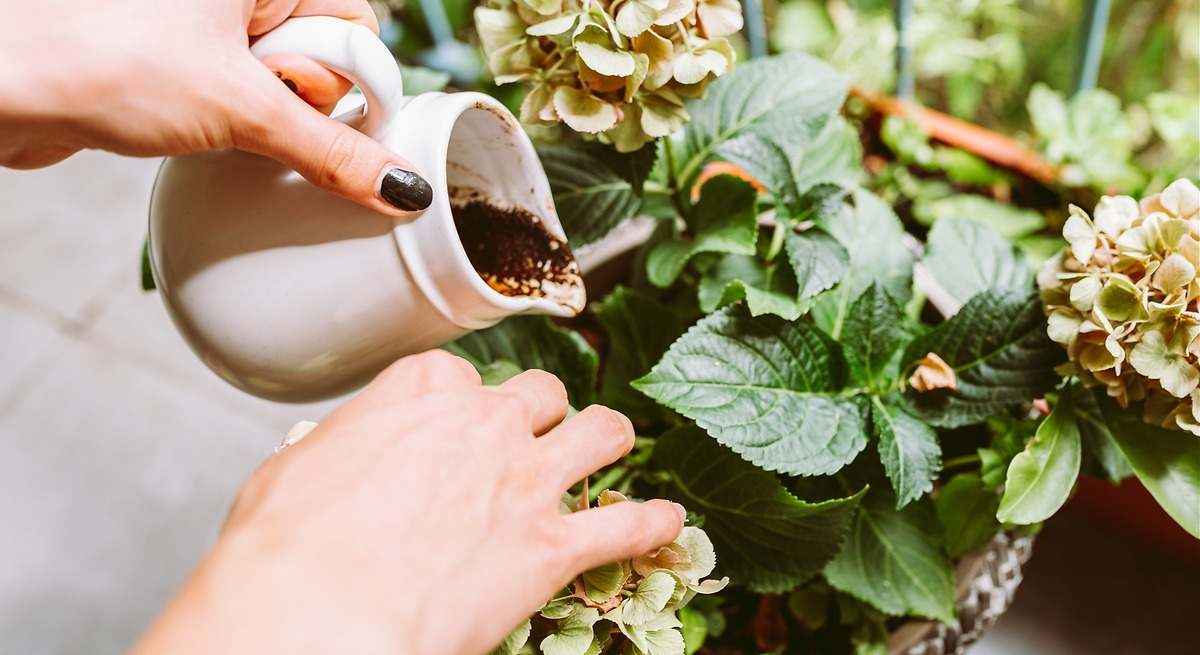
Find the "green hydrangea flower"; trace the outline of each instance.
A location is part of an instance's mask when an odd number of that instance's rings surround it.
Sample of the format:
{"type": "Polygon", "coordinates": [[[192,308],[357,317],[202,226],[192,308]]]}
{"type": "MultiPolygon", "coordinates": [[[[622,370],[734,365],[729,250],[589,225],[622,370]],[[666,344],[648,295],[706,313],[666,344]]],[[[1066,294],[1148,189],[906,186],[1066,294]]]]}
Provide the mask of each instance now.
{"type": "MultiPolygon", "coordinates": [[[[678,612],[698,594],[712,594],[723,590],[730,579],[703,579],[715,569],[716,557],[710,538],[699,528],[687,525],[671,544],[636,558],[599,567],[580,575],[572,585],[542,607],[535,630],[529,621],[522,623],[492,655],[597,655],[606,651],[616,638],[629,647],[620,651],[640,655],[684,655],[684,644],[678,612]]],[[[598,506],[628,501],[622,494],[607,490],[598,497],[598,506]]],[[[569,499],[564,499],[562,506],[566,512],[572,511],[569,499]]]]}
{"type": "Polygon", "coordinates": [[[679,130],[688,120],[683,99],[702,96],[708,83],[732,69],[736,54],[726,37],[743,27],[739,0],[490,0],[475,10],[476,27],[492,73],[497,83],[525,82],[530,88],[519,112],[522,122],[548,126],[562,122],[577,132],[594,135],[623,152],[635,151],[647,142],[679,130]]]}
{"type": "Polygon", "coordinates": [[[1069,248],[1049,261],[1037,278],[1048,317],[1049,338],[1066,346],[1071,359],[1064,373],[1075,374],[1088,383],[1105,385],[1109,394],[1124,406],[1133,401],[1145,401],[1146,420],[1166,426],[1183,429],[1200,437],[1200,277],[1200,188],[1185,178],[1171,183],[1163,192],[1138,202],[1128,196],[1102,197],[1091,216],[1072,204],[1063,232],[1069,248]]]}

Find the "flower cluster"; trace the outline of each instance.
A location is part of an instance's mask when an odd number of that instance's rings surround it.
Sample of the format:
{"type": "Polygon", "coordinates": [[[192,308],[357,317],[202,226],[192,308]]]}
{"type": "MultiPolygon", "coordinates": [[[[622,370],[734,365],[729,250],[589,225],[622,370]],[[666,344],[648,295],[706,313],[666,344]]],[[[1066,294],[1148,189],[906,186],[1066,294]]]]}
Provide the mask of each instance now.
{"type": "MultiPolygon", "coordinates": [[[[544,605],[539,613],[519,626],[496,651],[494,655],[532,654],[539,652],[545,655],[588,655],[606,652],[614,639],[623,639],[635,655],[684,655],[684,644],[680,621],[676,613],[698,594],[714,594],[726,586],[729,578],[702,580],[715,569],[716,559],[712,543],[701,528],[687,526],[671,544],[643,556],[599,567],[580,575],[570,587],[544,605]]],[[[613,491],[604,491],[597,500],[600,506],[626,501],[625,496],[613,491]]],[[[564,511],[572,511],[564,503],[564,511]]]]}
{"type": "Polygon", "coordinates": [[[1108,394],[1123,405],[1145,399],[1146,420],[1168,427],[1178,427],[1200,436],[1200,312],[1197,307],[1200,296],[1200,189],[1183,178],[1170,184],[1162,193],[1137,202],[1128,196],[1102,197],[1092,216],[1072,204],[1063,232],[1070,248],[1049,262],[1037,279],[1049,319],[1049,337],[1067,347],[1070,356],[1069,371],[1087,382],[1106,385],[1108,394]]]}
{"type": "Polygon", "coordinates": [[[706,85],[732,68],[736,54],[725,38],[743,27],[739,0],[489,0],[489,5],[475,9],[475,24],[496,83],[523,81],[531,86],[519,113],[525,123],[551,125],[561,121],[578,132],[596,134],[622,152],[634,151],[650,140],[670,134],[688,121],[683,99],[703,95],[706,85]]]}

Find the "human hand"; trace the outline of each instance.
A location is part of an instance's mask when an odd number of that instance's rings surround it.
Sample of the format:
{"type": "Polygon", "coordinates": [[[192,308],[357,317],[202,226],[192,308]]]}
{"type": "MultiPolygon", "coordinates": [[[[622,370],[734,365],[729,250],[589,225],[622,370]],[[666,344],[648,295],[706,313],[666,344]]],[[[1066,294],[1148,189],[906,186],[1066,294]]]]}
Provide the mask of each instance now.
{"type": "Polygon", "coordinates": [[[111,0],[82,4],[65,0],[0,0],[0,166],[34,168],[55,163],[81,149],[96,148],[134,156],[173,155],[232,147],[275,158],[318,185],[384,213],[403,216],[428,207],[433,191],[410,163],[355,130],[325,116],[352,85],[309,59],[295,56],[257,60],[249,53],[248,43],[293,16],[329,15],[360,23],[378,32],[377,20],[366,0],[215,0],[180,2],[153,0],[111,0]]]}
{"type": "Polygon", "coordinates": [[[470,364],[440,350],[401,359],[300,441],[268,460],[243,487],[215,548],[136,649],[136,653],[200,653],[329,652],[438,654],[485,653],[578,574],[601,564],[646,553],[674,540],[684,521],[683,508],[667,501],[627,502],[565,515],[558,513],[561,495],[578,480],[625,455],[634,443],[632,425],[618,412],[594,405],[563,422],[568,403],[562,382],[545,371],[528,371],[497,387],[484,387],[470,364]]]}

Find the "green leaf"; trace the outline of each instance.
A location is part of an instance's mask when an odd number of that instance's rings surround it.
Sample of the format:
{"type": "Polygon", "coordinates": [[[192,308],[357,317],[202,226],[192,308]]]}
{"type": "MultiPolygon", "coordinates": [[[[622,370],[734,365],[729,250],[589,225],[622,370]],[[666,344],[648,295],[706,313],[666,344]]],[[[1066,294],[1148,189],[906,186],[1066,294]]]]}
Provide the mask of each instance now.
{"type": "Polygon", "coordinates": [[[941,469],[941,451],[935,431],[923,422],[907,413],[896,398],[881,399],[877,396],[872,396],[872,421],[877,439],[881,462],[896,494],[897,510],[931,491],[933,481],[941,469]]]}
{"type": "Polygon", "coordinates": [[[593,644],[594,638],[593,626],[599,619],[598,609],[579,606],[572,614],[555,624],[554,631],[541,641],[540,646],[543,655],[585,655],[593,644]]]}
{"type": "Polygon", "coordinates": [[[608,333],[609,345],[601,386],[603,403],[635,419],[657,417],[661,411],[653,400],[632,388],[631,382],[647,373],[684,329],[683,321],[661,302],[643,293],[624,287],[616,287],[595,310],[598,320],[608,333]]]}
{"type": "Polygon", "coordinates": [[[812,144],[841,105],[847,93],[847,81],[831,66],[813,57],[797,52],[748,61],[712,83],[703,99],[688,102],[687,109],[691,119],[681,137],[673,137],[677,164],[677,179],[688,189],[704,164],[715,157],[718,149],[728,142],[748,134],[777,145],[785,152],[792,152],[812,144]]]}
{"type": "Polygon", "coordinates": [[[574,142],[570,144],[540,147],[538,151],[549,180],[558,212],[572,245],[576,247],[599,240],[624,220],[637,214],[642,204],[643,187],[655,159],[656,152],[654,144],[649,144],[636,152],[625,154],[617,153],[612,147],[596,142],[574,142]]]}
{"type": "Polygon", "coordinates": [[[808,631],[816,631],[825,625],[828,620],[831,601],[831,590],[825,585],[812,584],[794,590],[789,594],[787,603],[790,614],[808,631]]]}
{"type": "Polygon", "coordinates": [[[700,611],[687,607],[680,609],[679,615],[682,625],[681,630],[685,644],[685,655],[691,655],[701,648],[708,637],[708,622],[700,611]]]}
{"type": "Polygon", "coordinates": [[[999,503],[999,496],[991,489],[986,486],[978,475],[963,473],[955,476],[940,488],[935,498],[937,514],[943,529],[946,553],[953,559],[980,549],[990,541],[1001,527],[995,518],[999,503]]]}
{"type": "Polygon", "coordinates": [[[849,265],[849,256],[845,248],[828,232],[818,227],[800,232],[789,230],[785,237],[785,249],[793,270],[794,276],[800,285],[799,300],[804,301],[833,286],[844,276],[849,265]]]}
{"type": "Polygon", "coordinates": [[[1006,240],[981,223],[969,220],[949,220],[936,223],[930,233],[924,264],[944,290],[961,302],[965,302],[978,293],[990,289],[1011,289],[1026,291],[1032,287],[1033,273],[1021,254],[1006,240]]]}
{"type": "Polygon", "coordinates": [[[483,384],[489,386],[497,386],[523,372],[523,369],[518,365],[508,360],[498,360],[490,363],[483,367],[479,371],[483,384]]]}
{"type": "Polygon", "coordinates": [[[702,252],[720,252],[750,255],[755,254],[757,235],[755,204],[757,193],[751,184],[730,175],[718,175],[705,183],[701,190],[701,197],[689,216],[690,240],[671,240],[656,245],[649,255],[646,263],[648,278],[655,286],[666,287],[672,283],[692,256],[702,252]]]}
{"type": "Polygon", "coordinates": [[[988,420],[988,426],[994,435],[989,448],[979,448],[977,452],[980,458],[980,473],[983,483],[990,488],[998,488],[1003,482],[1012,458],[1023,451],[1025,443],[1031,438],[1040,423],[1036,421],[1025,419],[1018,420],[1007,416],[1000,416],[988,420]]]}
{"type": "Polygon", "coordinates": [[[516,655],[525,645],[530,637],[531,629],[531,623],[530,619],[526,619],[510,633],[502,643],[497,648],[492,651],[492,655],[516,655]]]}
{"type": "Polygon", "coordinates": [[[673,484],[670,493],[672,498],[705,516],[705,530],[715,546],[719,572],[757,592],[783,592],[813,577],[837,553],[863,492],[851,496],[818,503],[803,502],[787,491],[775,476],[748,463],[714,441],[694,426],[683,426],[662,436],[655,445],[652,465],[669,473],[673,484]]]}
{"type": "Polygon", "coordinates": [[[1060,378],[1053,369],[1065,358],[1062,348],[1050,340],[1046,333],[1046,321],[1037,295],[1009,290],[989,291],[974,295],[955,316],[909,344],[901,361],[911,365],[931,352],[940,356],[955,371],[957,388],[918,393],[910,388],[908,394],[917,416],[936,427],[958,427],[978,422],[1029,402],[1053,388],[1060,378]]]}
{"type": "Polygon", "coordinates": [[[1163,509],[1192,536],[1200,540],[1200,439],[1181,430],[1170,430],[1144,423],[1136,410],[1122,410],[1110,398],[1100,398],[1099,402],[1111,434],[1128,461],[1134,473],[1163,509]]]}
{"type": "Polygon", "coordinates": [[[920,222],[927,225],[938,225],[944,223],[975,222],[985,225],[1006,239],[1013,240],[1028,235],[1045,227],[1046,221],[1043,215],[1035,211],[992,200],[981,196],[966,194],[954,194],[949,196],[934,198],[918,198],[914,200],[913,215],[920,222]]]}
{"type": "Polygon", "coordinates": [[[818,184],[831,184],[845,188],[855,186],[861,171],[862,153],[857,131],[841,117],[834,115],[810,143],[784,143],[791,138],[768,138],[756,133],[743,134],[720,145],[716,151],[718,156],[737,165],[763,184],[781,204],[794,212],[803,194],[818,184]]]}
{"type": "Polygon", "coordinates": [[[627,564],[617,562],[603,565],[587,571],[581,574],[585,592],[589,599],[598,604],[603,604],[619,593],[630,577],[630,571],[626,568],[627,564]]]}
{"type": "Polygon", "coordinates": [[[845,545],[837,557],[824,568],[824,576],[831,586],[859,599],[890,615],[917,615],[950,623],[954,622],[955,589],[951,563],[942,550],[936,517],[929,501],[914,502],[901,510],[896,510],[894,498],[888,489],[878,488],[867,494],[856,516],[845,545]]]}
{"type": "Polygon", "coordinates": [[[1134,474],[1133,470],[1121,450],[1104,420],[1100,407],[1091,391],[1076,383],[1071,389],[1074,402],[1075,419],[1080,432],[1084,448],[1084,464],[1086,473],[1117,483],[1134,474]]]}
{"type": "Polygon", "coordinates": [[[141,284],[143,291],[152,291],[156,289],[156,283],[154,279],[149,250],[149,237],[143,243],[140,266],[141,284]]]}
{"type": "Polygon", "coordinates": [[[852,460],[866,445],[866,420],[858,401],[836,395],[843,378],[843,366],[835,346],[813,326],[803,322],[789,323],[774,316],[750,317],[743,306],[731,306],[704,318],[676,341],[650,373],[634,383],[635,387],[663,404],[692,419],[716,439],[763,469],[798,475],[818,475],[836,472],[852,460]]]}
{"type": "Polygon", "coordinates": [[[798,300],[798,291],[795,278],[786,262],[778,261],[768,264],[756,256],[746,255],[724,255],[704,271],[699,288],[698,297],[701,310],[708,313],[720,307],[745,299],[751,315],[773,314],[793,321],[801,315],[803,307],[798,300]]]}
{"type": "Polygon", "coordinates": [[[914,338],[913,330],[908,324],[901,308],[881,285],[872,283],[850,307],[843,327],[840,341],[843,347],[853,382],[875,390],[887,389],[894,383],[898,370],[898,356],[906,344],[914,338]]]}
{"type": "Polygon", "coordinates": [[[821,221],[821,225],[841,243],[849,255],[849,263],[845,275],[837,286],[818,297],[813,308],[813,316],[818,326],[836,338],[840,336],[850,305],[871,283],[880,283],[896,301],[902,304],[910,298],[913,256],[904,245],[904,231],[902,225],[890,207],[881,198],[861,189],[853,194],[854,205],[845,207],[837,214],[821,221]]]}
{"type": "Polygon", "coordinates": [[[1014,457],[1009,466],[1003,495],[996,516],[1000,522],[1026,525],[1046,520],[1056,512],[1067,500],[1078,476],[1081,458],[1081,441],[1069,393],[1064,393],[1050,415],[1043,421],[1023,452],[1014,457]]]}
{"type": "Polygon", "coordinates": [[[835,115],[828,122],[809,147],[802,149],[793,149],[793,175],[797,189],[802,193],[819,184],[830,184],[849,189],[857,186],[862,170],[862,149],[858,131],[843,117],[835,115]]]}
{"type": "Polygon", "coordinates": [[[400,64],[405,96],[415,96],[425,93],[443,91],[451,79],[451,75],[446,72],[421,66],[400,64]]]}
{"type": "Polygon", "coordinates": [[[541,369],[557,375],[565,383],[572,406],[581,407],[590,404],[593,397],[598,359],[597,354],[578,333],[555,326],[547,318],[534,316],[519,316],[506,319],[496,326],[467,335],[446,346],[446,350],[465,358],[482,372],[490,364],[499,360],[508,360],[523,369],[541,369]]]}
{"type": "Polygon", "coordinates": [[[676,587],[676,580],[671,573],[659,570],[654,572],[639,582],[635,590],[624,600],[620,606],[622,622],[629,625],[639,625],[645,623],[658,614],[663,611],[674,592],[676,587]]]}

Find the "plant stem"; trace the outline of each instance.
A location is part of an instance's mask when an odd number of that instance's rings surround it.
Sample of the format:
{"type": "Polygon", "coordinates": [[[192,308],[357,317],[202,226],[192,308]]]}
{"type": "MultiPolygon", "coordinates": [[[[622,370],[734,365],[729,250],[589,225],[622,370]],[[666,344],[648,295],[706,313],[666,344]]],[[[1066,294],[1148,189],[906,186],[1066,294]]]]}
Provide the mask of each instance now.
{"type": "Polygon", "coordinates": [[[622,466],[614,466],[603,474],[591,488],[588,494],[589,503],[596,500],[603,491],[616,485],[620,480],[629,470],[622,466]]]}
{"type": "Polygon", "coordinates": [[[788,228],[783,221],[777,221],[774,227],[771,241],[766,254],[766,259],[767,263],[773,262],[782,250],[785,238],[788,228]]]}
{"type": "Polygon", "coordinates": [[[685,207],[681,199],[681,195],[685,191],[680,189],[679,182],[676,172],[675,160],[672,146],[670,136],[662,138],[663,147],[667,162],[668,186],[675,191],[671,195],[673,205],[680,216],[686,220],[687,214],[685,207]]]}
{"type": "Polygon", "coordinates": [[[973,453],[948,459],[943,462],[943,470],[945,470],[957,467],[978,464],[981,460],[980,456],[976,453],[973,453]]]}

